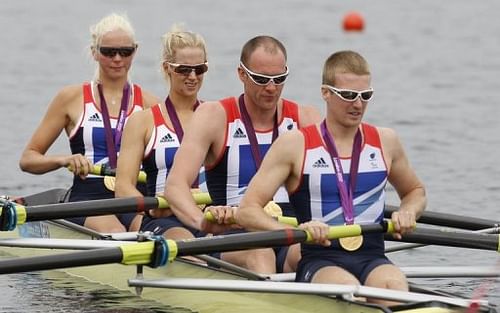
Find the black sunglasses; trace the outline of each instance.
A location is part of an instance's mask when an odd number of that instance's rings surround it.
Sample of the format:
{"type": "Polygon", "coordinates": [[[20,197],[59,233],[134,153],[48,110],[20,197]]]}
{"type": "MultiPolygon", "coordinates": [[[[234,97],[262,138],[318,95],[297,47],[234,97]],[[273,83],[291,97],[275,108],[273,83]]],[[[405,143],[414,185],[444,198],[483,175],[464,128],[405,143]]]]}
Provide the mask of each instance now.
{"type": "Polygon", "coordinates": [[[115,57],[117,53],[118,54],[122,57],[129,57],[135,52],[136,48],[135,46],[129,47],[104,47],[100,46],[99,49],[100,54],[101,54],[106,57],[111,58],[115,57]]]}
{"type": "Polygon", "coordinates": [[[175,73],[177,73],[183,75],[188,76],[194,71],[196,75],[201,75],[208,71],[208,62],[197,64],[192,65],[188,64],[184,64],[172,63],[168,62],[166,63],[173,67],[175,73]]]}
{"type": "Polygon", "coordinates": [[[363,101],[369,101],[373,96],[373,89],[371,88],[366,90],[360,91],[353,90],[347,89],[339,89],[329,85],[323,85],[323,86],[339,96],[339,97],[345,101],[352,102],[356,101],[358,97],[363,101]]]}

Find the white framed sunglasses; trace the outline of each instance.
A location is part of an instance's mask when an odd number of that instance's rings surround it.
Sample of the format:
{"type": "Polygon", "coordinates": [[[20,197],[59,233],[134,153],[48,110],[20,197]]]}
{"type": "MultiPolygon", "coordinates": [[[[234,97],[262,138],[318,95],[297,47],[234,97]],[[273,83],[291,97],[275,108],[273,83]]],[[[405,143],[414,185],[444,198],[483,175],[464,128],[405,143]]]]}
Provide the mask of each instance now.
{"type": "Polygon", "coordinates": [[[274,85],[280,85],[284,84],[287,79],[289,72],[288,67],[284,67],[287,69],[284,73],[272,76],[253,72],[246,67],[242,62],[240,62],[240,66],[246,73],[255,84],[261,86],[266,86],[272,81],[274,85]]]}
{"type": "Polygon", "coordinates": [[[365,90],[359,91],[348,89],[342,89],[334,87],[330,85],[322,85],[322,87],[326,88],[337,95],[343,100],[350,102],[352,102],[356,101],[358,97],[363,101],[368,101],[372,99],[374,90],[372,88],[365,90]]]}

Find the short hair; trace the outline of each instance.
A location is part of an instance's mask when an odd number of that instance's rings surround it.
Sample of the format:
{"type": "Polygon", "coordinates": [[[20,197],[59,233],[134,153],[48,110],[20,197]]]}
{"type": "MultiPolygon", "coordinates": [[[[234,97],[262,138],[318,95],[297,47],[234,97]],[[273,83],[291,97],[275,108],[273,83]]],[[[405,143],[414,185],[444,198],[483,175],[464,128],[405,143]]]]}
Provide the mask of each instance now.
{"type": "Polygon", "coordinates": [[[358,75],[371,75],[370,71],[369,66],[367,62],[359,53],[352,51],[347,50],[345,51],[341,51],[334,53],[328,57],[324,64],[322,78],[322,84],[326,84],[328,85],[335,86],[335,75],[341,73],[350,73],[358,75]]]}
{"type": "Polygon", "coordinates": [[[184,30],[183,25],[179,24],[174,24],[170,30],[162,36],[161,69],[163,72],[166,80],[168,80],[168,76],[164,68],[164,63],[167,62],[176,63],[176,54],[178,50],[188,47],[199,48],[204,52],[205,58],[205,63],[207,60],[207,52],[206,45],[205,41],[201,35],[193,32],[184,30]]]}
{"type": "Polygon", "coordinates": [[[285,58],[285,62],[287,59],[287,54],[286,49],[282,43],[277,39],[273,37],[264,35],[260,35],[253,38],[246,42],[243,47],[241,52],[240,61],[241,62],[246,65],[251,55],[257,48],[262,47],[264,48],[266,52],[269,52],[273,54],[278,53],[278,50],[282,52],[285,58]]]}
{"type": "Polygon", "coordinates": [[[98,22],[90,27],[91,39],[91,48],[94,49],[100,45],[103,36],[108,32],[120,29],[126,32],[130,37],[135,44],[135,33],[133,28],[126,14],[121,14],[111,13],[103,18],[98,22]]]}

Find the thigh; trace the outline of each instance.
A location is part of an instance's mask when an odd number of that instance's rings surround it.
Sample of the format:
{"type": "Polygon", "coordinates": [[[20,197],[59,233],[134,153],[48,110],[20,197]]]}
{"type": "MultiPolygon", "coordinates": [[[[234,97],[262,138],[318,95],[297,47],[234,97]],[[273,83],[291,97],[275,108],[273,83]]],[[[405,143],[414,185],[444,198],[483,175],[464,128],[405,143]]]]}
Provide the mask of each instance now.
{"type": "Polygon", "coordinates": [[[408,285],[406,277],[402,271],[396,266],[392,264],[383,264],[378,266],[371,270],[366,279],[365,284],[367,286],[375,287],[380,288],[386,288],[390,289],[408,291],[408,285]]]}
{"type": "Polygon", "coordinates": [[[115,215],[106,215],[104,216],[95,216],[86,218],[84,224],[85,227],[90,228],[99,232],[110,233],[127,232],[124,226],[115,215]]]}
{"type": "Polygon", "coordinates": [[[361,285],[357,278],[346,270],[338,266],[327,266],[319,269],[313,276],[311,280],[312,283],[325,283],[342,284],[357,285],[361,285]]]}
{"type": "Polygon", "coordinates": [[[276,259],[275,254],[273,249],[269,248],[264,248],[262,249],[256,249],[240,251],[228,252],[221,253],[220,258],[223,260],[259,273],[267,274],[271,274],[276,273],[276,259]]]}

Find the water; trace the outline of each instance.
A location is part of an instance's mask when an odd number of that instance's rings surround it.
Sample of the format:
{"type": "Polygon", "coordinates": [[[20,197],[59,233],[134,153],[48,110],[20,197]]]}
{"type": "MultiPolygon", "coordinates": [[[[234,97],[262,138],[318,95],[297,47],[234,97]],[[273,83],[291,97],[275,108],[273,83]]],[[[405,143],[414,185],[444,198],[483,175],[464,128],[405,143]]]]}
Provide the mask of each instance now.
{"type": "MultiPolygon", "coordinates": [[[[166,87],[159,71],[160,36],[175,22],[184,22],[189,30],[200,32],[208,43],[210,69],[201,93],[202,99],[211,100],[241,93],[241,84],[235,75],[240,49],[245,41],[258,34],[271,34],[282,40],[288,49],[291,74],[283,95],[302,103],[313,104],[324,110],[319,91],[321,69],[325,58],[338,49],[352,49],[361,52],[371,64],[376,94],[369,106],[365,121],[397,129],[413,166],[426,185],[429,201],[428,210],[484,217],[499,221],[500,215],[497,205],[500,201],[500,171],[496,155],[500,145],[499,102],[496,98],[500,68],[500,22],[497,17],[500,3],[494,0],[472,1],[463,0],[449,1],[424,0],[334,1],[265,0],[241,1],[220,0],[162,1],[108,1],[90,0],[78,2],[61,0],[34,1],[22,0],[5,0],[0,3],[1,72],[0,81],[2,99],[0,135],[1,174],[0,194],[24,195],[54,187],[68,187],[71,180],[70,174],[62,169],[41,177],[20,172],[17,164],[22,150],[45,112],[47,105],[61,87],[68,84],[78,84],[93,77],[94,66],[88,55],[88,27],[112,11],[127,12],[135,27],[140,46],[133,68],[133,80],[160,97],[165,97],[166,87]],[[340,26],[343,15],[352,10],[357,10],[365,16],[366,30],[360,34],[344,33],[340,26]]],[[[61,296],[65,291],[48,280],[31,275],[0,276],[1,312],[56,312],[60,306],[67,311],[78,312],[79,298],[90,298],[85,312],[130,312],[134,310],[161,312],[150,303],[142,303],[135,298],[124,307],[117,304],[123,302],[114,298],[106,302],[109,294],[96,301],[91,287],[80,293],[61,296]],[[7,305],[24,295],[28,296],[23,307],[7,305]],[[45,296],[37,296],[42,288],[45,296]]],[[[392,254],[393,261],[406,266],[420,265],[495,265],[499,258],[496,253],[471,250],[432,247],[392,254]]],[[[485,279],[427,279],[422,283],[470,296],[485,279]]],[[[67,140],[63,134],[48,153],[53,154],[69,152],[67,140]]],[[[490,301],[500,303],[500,287],[496,281],[488,291],[490,301]]],[[[390,196],[395,204],[395,195],[391,191],[390,196]]]]}

